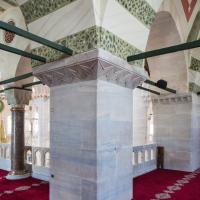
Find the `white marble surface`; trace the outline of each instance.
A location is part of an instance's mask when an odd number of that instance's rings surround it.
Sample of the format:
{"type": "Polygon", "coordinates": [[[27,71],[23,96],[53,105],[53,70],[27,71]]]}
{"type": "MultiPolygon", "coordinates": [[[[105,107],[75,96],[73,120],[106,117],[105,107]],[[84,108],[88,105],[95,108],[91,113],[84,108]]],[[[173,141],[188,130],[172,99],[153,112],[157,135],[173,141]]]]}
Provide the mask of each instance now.
{"type": "MultiPolygon", "coordinates": [[[[78,32],[93,26],[95,25],[95,18],[93,9],[93,5],[91,0],[77,0],[65,6],[45,16],[44,16],[28,25],[29,31],[40,36],[50,40],[55,41],[62,38],[67,36],[78,32]]],[[[35,48],[41,46],[41,44],[32,42],[31,44],[31,48],[35,48]]]]}
{"type": "Polygon", "coordinates": [[[132,91],[128,89],[109,83],[102,81],[90,81],[88,82],[78,83],[54,87],[51,88],[51,172],[55,177],[50,182],[51,191],[50,194],[51,199],[58,199],[63,200],[67,198],[73,200],[79,199],[86,200],[104,199],[114,200],[131,199],[132,185],[132,111],[132,91]]]}
{"type": "Polygon", "coordinates": [[[106,51],[100,49],[96,49],[91,51],[77,55],[58,61],[33,68],[36,77],[45,82],[50,86],[50,134],[51,174],[55,175],[50,181],[50,198],[63,200],[67,198],[71,200],[118,200],[131,199],[133,170],[132,165],[132,119],[133,103],[132,90],[146,78],[133,69],[128,63],[106,51]],[[62,81],[56,76],[62,75],[62,81]]]}
{"type": "Polygon", "coordinates": [[[145,50],[148,37],[149,33],[149,28],[146,27],[146,26],[130,13],[122,6],[115,0],[109,0],[103,3],[98,2],[103,0],[96,0],[94,4],[95,9],[96,23],[99,26],[101,26],[123,39],[137,48],[143,51],[145,50]]]}

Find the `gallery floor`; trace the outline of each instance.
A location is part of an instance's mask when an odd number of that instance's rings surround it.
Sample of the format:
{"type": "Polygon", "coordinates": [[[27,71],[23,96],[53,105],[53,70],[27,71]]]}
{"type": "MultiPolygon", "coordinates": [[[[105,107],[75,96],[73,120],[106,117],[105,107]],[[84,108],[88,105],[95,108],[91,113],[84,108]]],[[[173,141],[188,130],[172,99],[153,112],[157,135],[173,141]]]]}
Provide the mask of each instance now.
{"type": "MultiPolygon", "coordinates": [[[[200,200],[200,169],[193,173],[189,173],[185,172],[168,170],[157,170],[136,178],[135,177],[133,186],[134,190],[134,195],[133,200],[159,200],[163,199],[174,200],[200,200]]],[[[31,178],[15,181],[10,181],[5,178],[7,172],[0,170],[0,199],[3,200],[49,200],[49,186],[48,182],[43,181],[31,178]]]]}

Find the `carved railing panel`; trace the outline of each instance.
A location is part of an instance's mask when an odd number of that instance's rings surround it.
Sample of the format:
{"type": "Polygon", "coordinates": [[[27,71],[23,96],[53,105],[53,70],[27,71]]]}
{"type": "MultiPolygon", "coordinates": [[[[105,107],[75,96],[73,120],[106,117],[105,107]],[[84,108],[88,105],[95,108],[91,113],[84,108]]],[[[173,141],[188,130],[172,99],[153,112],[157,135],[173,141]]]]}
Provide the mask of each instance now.
{"type": "Polygon", "coordinates": [[[146,145],[138,146],[133,147],[133,165],[134,177],[136,177],[151,171],[155,169],[156,169],[156,157],[157,145],[155,144],[150,144],[146,145]]]}

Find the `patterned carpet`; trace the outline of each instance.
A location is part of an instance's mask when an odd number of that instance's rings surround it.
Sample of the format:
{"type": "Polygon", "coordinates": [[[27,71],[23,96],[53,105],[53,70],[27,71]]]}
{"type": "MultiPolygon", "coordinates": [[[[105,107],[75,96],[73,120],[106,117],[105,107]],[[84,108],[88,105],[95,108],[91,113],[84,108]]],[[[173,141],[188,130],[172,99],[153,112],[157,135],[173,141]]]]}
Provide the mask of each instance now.
{"type": "Polygon", "coordinates": [[[133,184],[134,191],[134,200],[165,200],[163,199],[170,200],[200,200],[200,170],[195,171],[194,173],[190,173],[170,170],[157,170],[152,172],[136,178],[134,180],[134,186],[133,184]]]}
{"type": "Polygon", "coordinates": [[[4,178],[6,177],[7,173],[8,172],[0,170],[0,200],[49,200],[49,186],[48,182],[43,181],[31,178],[15,181],[10,181],[4,178]]]}
{"type": "MultiPolygon", "coordinates": [[[[134,190],[134,200],[187,200],[200,200],[200,170],[198,170],[193,173],[182,172],[178,171],[166,170],[157,170],[136,178],[135,177],[133,186],[134,190]]],[[[37,179],[31,178],[15,181],[10,181],[5,178],[8,172],[0,170],[0,200],[49,200],[49,186],[48,182],[42,181],[37,179]]]]}

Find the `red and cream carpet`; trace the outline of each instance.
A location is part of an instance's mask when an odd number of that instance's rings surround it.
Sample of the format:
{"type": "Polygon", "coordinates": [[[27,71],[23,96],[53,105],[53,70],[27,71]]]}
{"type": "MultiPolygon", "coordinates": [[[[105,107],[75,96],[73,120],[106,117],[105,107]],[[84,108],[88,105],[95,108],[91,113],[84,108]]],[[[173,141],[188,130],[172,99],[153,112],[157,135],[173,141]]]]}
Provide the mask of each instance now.
{"type": "Polygon", "coordinates": [[[43,181],[31,178],[15,181],[10,181],[6,179],[5,178],[8,172],[7,172],[0,170],[0,200],[48,200],[49,198],[49,186],[48,182],[43,181]]]}
{"type": "Polygon", "coordinates": [[[200,200],[200,170],[198,170],[193,173],[182,172],[178,171],[166,170],[158,170],[151,172],[142,176],[135,178],[133,187],[134,189],[134,196],[133,200],[188,200],[200,200]]]}
{"type": "MultiPolygon", "coordinates": [[[[200,170],[195,171],[197,172],[191,173],[168,170],[157,170],[136,178],[135,177],[133,186],[134,190],[134,200],[200,200],[200,170]]],[[[5,178],[7,172],[0,170],[0,200],[49,200],[49,186],[48,182],[43,181],[31,178],[15,181],[10,181],[5,178]]]]}

